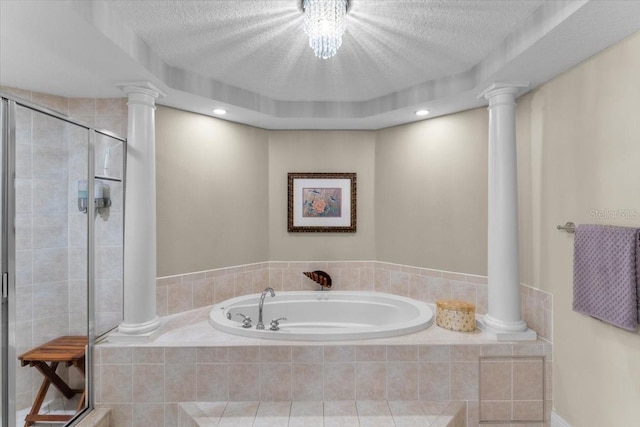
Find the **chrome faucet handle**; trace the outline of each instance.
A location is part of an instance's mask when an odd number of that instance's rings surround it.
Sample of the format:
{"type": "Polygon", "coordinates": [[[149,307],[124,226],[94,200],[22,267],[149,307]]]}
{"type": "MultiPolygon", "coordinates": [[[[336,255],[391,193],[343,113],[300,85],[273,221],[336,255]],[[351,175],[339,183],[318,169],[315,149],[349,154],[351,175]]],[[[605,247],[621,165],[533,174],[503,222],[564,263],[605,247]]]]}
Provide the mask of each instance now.
{"type": "Polygon", "coordinates": [[[244,328],[251,328],[252,324],[251,325],[252,321],[250,317],[245,315],[241,313],[236,313],[237,316],[241,316],[243,317],[242,326],[244,328]]]}
{"type": "Polygon", "coordinates": [[[274,319],[272,320],[270,324],[271,325],[270,330],[275,331],[279,330],[279,322],[282,320],[287,320],[287,318],[285,317],[280,317],[282,318],[274,319]]]}

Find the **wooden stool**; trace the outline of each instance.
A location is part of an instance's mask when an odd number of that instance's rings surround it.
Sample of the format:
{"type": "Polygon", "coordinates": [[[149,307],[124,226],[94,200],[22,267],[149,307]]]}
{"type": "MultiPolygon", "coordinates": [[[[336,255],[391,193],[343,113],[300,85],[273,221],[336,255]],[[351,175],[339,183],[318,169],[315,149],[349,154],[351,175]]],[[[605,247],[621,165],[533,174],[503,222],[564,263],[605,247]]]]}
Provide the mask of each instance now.
{"type": "Polygon", "coordinates": [[[64,363],[68,366],[75,366],[85,378],[85,348],[88,339],[84,336],[63,336],[39,346],[19,356],[22,366],[33,366],[45,376],[33,403],[30,413],[25,418],[25,427],[32,425],[37,421],[45,421],[62,422],[70,420],[75,415],[61,415],[39,414],[40,409],[50,385],[53,384],[68,400],[78,393],[82,393],[76,412],[80,411],[84,407],[85,401],[85,389],[72,389],[55,373],[59,363],[64,363]]]}

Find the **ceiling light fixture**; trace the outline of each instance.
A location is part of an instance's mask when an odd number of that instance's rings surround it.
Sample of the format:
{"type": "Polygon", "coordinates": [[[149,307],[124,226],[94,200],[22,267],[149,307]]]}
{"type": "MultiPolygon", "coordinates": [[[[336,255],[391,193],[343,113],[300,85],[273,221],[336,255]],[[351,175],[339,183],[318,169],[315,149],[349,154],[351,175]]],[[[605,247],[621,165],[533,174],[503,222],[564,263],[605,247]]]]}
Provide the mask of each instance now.
{"type": "Polygon", "coordinates": [[[332,57],[336,54],[342,43],[342,36],[345,30],[345,19],[349,5],[349,0],[301,0],[304,13],[304,28],[305,32],[309,37],[309,44],[318,58],[327,59],[332,57]]]}
{"type": "Polygon", "coordinates": [[[429,110],[423,109],[415,111],[415,114],[418,116],[425,116],[429,114],[429,110]]]}
{"type": "Polygon", "coordinates": [[[223,115],[227,113],[227,111],[225,109],[217,108],[213,110],[213,113],[217,115],[223,115]]]}

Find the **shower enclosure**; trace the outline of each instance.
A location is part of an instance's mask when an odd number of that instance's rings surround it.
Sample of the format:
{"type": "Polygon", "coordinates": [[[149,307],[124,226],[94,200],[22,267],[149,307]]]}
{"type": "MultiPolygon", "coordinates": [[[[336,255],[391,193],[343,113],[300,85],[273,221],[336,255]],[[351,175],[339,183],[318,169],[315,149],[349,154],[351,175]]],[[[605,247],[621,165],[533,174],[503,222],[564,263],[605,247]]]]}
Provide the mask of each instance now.
{"type": "Polygon", "coordinates": [[[22,426],[39,397],[43,401],[39,413],[59,417],[71,425],[92,405],[92,345],[96,338],[117,326],[122,320],[124,165],[126,141],[113,133],[96,129],[61,114],[7,94],[0,94],[0,134],[3,142],[0,157],[1,225],[2,245],[0,251],[2,282],[1,328],[2,354],[0,375],[2,411],[2,426],[22,426]],[[76,367],[48,362],[49,369],[26,361],[23,354],[52,340],[70,336],[86,342],[84,360],[76,367]],[[52,385],[44,391],[42,370],[52,371],[76,393],[70,400],[60,392],[65,386],[52,385]],[[80,400],[84,390],[87,399],[80,400]]]}

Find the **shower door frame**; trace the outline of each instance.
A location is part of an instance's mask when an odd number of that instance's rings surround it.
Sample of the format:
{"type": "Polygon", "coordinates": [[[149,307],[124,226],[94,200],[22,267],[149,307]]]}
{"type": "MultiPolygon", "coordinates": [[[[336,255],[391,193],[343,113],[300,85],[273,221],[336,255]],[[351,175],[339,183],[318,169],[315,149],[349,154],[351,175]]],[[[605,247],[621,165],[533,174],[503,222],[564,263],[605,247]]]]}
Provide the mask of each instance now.
{"type": "MultiPolygon", "coordinates": [[[[16,349],[15,345],[16,301],[15,266],[16,256],[15,233],[15,187],[14,183],[16,174],[16,112],[18,106],[55,118],[87,130],[87,200],[94,200],[95,162],[95,154],[96,134],[101,134],[121,142],[123,146],[122,193],[124,211],[127,142],[125,138],[110,131],[95,128],[65,115],[6,93],[0,91],[0,198],[0,235],[2,239],[0,249],[0,263],[2,279],[0,319],[2,331],[2,351],[0,359],[0,373],[2,380],[0,406],[1,410],[0,427],[12,426],[16,425],[16,349]]],[[[87,209],[87,345],[85,353],[85,384],[86,398],[85,407],[64,425],[73,426],[86,416],[94,407],[93,368],[93,347],[96,340],[95,329],[95,252],[95,209],[87,209]]]]}

